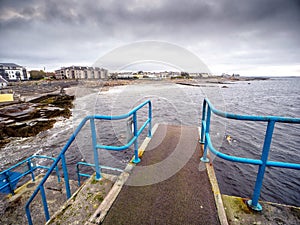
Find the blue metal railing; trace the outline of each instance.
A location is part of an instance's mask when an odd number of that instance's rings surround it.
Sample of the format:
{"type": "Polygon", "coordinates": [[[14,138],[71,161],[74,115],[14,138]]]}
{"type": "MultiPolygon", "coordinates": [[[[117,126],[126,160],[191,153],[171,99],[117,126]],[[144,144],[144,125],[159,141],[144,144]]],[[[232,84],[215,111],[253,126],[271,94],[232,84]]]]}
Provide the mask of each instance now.
{"type": "MultiPolygon", "coordinates": [[[[15,190],[20,179],[30,174],[31,174],[32,181],[35,181],[35,176],[34,171],[38,169],[44,169],[49,170],[50,168],[51,167],[40,165],[35,164],[35,159],[45,159],[55,161],[56,159],[52,157],[41,155],[34,155],[30,157],[1,172],[0,173],[0,193],[9,194],[10,192],[13,196],[15,194],[15,190]],[[25,166],[25,169],[21,168],[25,166]],[[21,169],[22,171],[17,171],[21,169]]],[[[58,182],[60,182],[60,175],[57,167],[55,167],[56,173],[58,178],[58,182]]]]}
{"type": "Polygon", "coordinates": [[[265,170],[267,166],[286,168],[296,169],[300,170],[300,164],[283,162],[272,161],[268,161],[268,157],[274,128],[276,122],[285,123],[293,123],[300,124],[300,118],[292,118],[272,116],[263,116],[241,115],[229,113],[218,110],[212,105],[208,99],[204,99],[202,111],[202,121],[201,128],[200,143],[204,144],[204,151],[202,156],[201,161],[205,162],[209,162],[209,159],[207,157],[207,146],[211,152],[217,156],[223,159],[230,161],[249,164],[258,165],[259,167],[253,193],[251,200],[247,201],[248,206],[253,209],[257,211],[262,211],[262,206],[258,202],[263,181],[265,170]],[[210,121],[212,112],[218,116],[230,119],[252,121],[262,121],[267,122],[267,126],[261,157],[260,159],[253,159],[233,156],[222,153],[216,150],[213,146],[210,136],[210,121]]]}
{"type": "MultiPolygon", "coordinates": [[[[95,164],[93,164],[85,162],[78,162],[76,165],[76,170],[78,181],[78,186],[82,185],[81,184],[81,178],[79,177],[91,177],[91,174],[81,173],[80,170],[80,166],[84,166],[91,167],[95,168],[95,164]]],[[[100,167],[100,171],[102,169],[112,170],[120,172],[123,172],[124,170],[117,168],[110,167],[101,165],[100,167]]]]}
{"type": "Polygon", "coordinates": [[[96,179],[98,180],[102,177],[100,172],[101,166],[99,165],[98,154],[98,149],[103,149],[117,151],[125,150],[134,144],[134,156],[133,163],[139,163],[140,159],[138,155],[138,137],[146,127],[148,124],[148,137],[151,137],[151,133],[152,109],[152,105],[150,100],[148,100],[143,103],[139,105],[132,110],[126,114],[115,116],[95,115],[91,115],[84,118],[80,123],[63,148],[59,155],[46,174],[26,204],[25,208],[28,221],[29,225],[33,224],[29,206],[39,191],[40,191],[42,199],[46,221],[48,221],[50,218],[44,187],[44,185],[51,173],[61,160],[63,172],[65,184],[67,200],[71,197],[71,194],[69,180],[68,171],[66,163],[65,154],[72,143],[87,121],[90,121],[91,132],[92,136],[92,142],[94,157],[94,164],[89,165],[95,167],[96,175],[96,179]],[[125,119],[131,117],[132,115],[133,121],[133,136],[126,145],[120,146],[115,146],[101,145],[97,144],[95,123],[95,119],[102,120],[118,120],[125,119]],[[144,107],[146,105],[148,105],[148,118],[140,128],[139,130],[138,128],[137,111],[144,107]]]}

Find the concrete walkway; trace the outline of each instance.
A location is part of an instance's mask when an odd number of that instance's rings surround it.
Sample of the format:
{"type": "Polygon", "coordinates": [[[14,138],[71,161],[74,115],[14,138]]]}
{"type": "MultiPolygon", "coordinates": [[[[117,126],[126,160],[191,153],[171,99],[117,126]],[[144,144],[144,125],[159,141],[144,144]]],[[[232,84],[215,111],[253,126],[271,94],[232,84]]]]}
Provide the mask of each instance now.
{"type": "Polygon", "coordinates": [[[199,164],[200,148],[198,130],[196,127],[185,127],[165,125],[160,125],[147,147],[140,163],[133,169],[132,173],[106,216],[102,224],[128,224],[132,225],[137,224],[199,224],[220,224],[211,185],[206,170],[199,170],[199,164]]]}

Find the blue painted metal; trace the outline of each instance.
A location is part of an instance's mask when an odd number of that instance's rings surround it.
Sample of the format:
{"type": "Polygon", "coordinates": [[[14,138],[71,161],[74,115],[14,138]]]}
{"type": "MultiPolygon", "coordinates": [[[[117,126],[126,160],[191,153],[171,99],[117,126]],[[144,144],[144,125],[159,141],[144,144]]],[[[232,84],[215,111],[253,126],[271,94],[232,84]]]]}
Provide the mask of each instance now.
{"type": "MultiPolygon", "coordinates": [[[[50,160],[55,161],[55,158],[41,155],[34,155],[24,160],[5,170],[1,172],[0,173],[0,193],[8,194],[9,193],[13,194],[19,180],[29,174],[31,174],[32,179],[34,182],[35,178],[34,175],[34,171],[38,169],[49,169],[49,167],[40,165],[33,165],[31,161],[40,158],[42,158],[50,160]],[[28,169],[22,172],[17,171],[26,164],[28,169]]],[[[57,173],[58,181],[60,181],[60,177],[59,173],[57,173]]]]}
{"type": "Polygon", "coordinates": [[[272,139],[273,132],[275,124],[275,121],[272,120],[268,122],[268,124],[264,142],[263,149],[261,157],[262,164],[260,165],[258,170],[256,182],[255,186],[254,191],[251,202],[248,202],[249,206],[252,206],[255,210],[260,211],[262,210],[262,206],[258,203],[259,195],[260,197],[260,192],[262,185],[263,180],[265,171],[267,165],[266,165],[268,158],[270,148],[272,139]]]}
{"type": "Polygon", "coordinates": [[[100,180],[101,179],[101,175],[100,171],[98,152],[97,145],[96,130],[95,125],[94,118],[91,118],[90,120],[92,136],[92,145],[94,156],[95,167],[96,173],[96,180],[100,180]]]}
{"type": "Polygon", "coordinates": [[[300,118],[281,117],[275,116],[264,116],[246,115],[242,115],[224,112],[216,109],[210,102],[206,97],[204,100],[205,104],[209,105],[213,113],[221,117],[238,120],[257,121],[270,121],[272,120],[277,122],[288,123],[300,123],[300,118]]]}
{"type": "Polygon", "coordinates": [[[32,180],[34,181],[35,179],[34,172],[32,170],[31,160],[29,159],[28,158],[27,164],[29,171],[31,171],[32,180]]]}
{"type": "MultiPolygon", "coordinates": [[[[152,116],[152,104],[150,100],[149,103],[148,108],[149,106],[148,114],[148,118],[147,123],[149,124],[148,129],[148,137],[151,138],[152,136],[152,132],[151,134],[152,130],[152,122],[151,124],[152,116]]],[[[140,131],[142,129],[141,127],[140,131]]]]}
{"type": "Polygon", "coordinates": [[[44,188],[44,186],[40,186],[39,189],[40,191],[43,204],[44,210],[46,220],[47,222],[50,218],[50,216],[47,203],[46,196],[44,188]]]}
{"type": "Polygon", "coordinates": [[[202,107],[202,116],[201,127],[200,142],[202,144],[204,144],[204,141],[206,128],[205,124],[206,126],[205,120],[206,122],[206,101],[204,101],[202,107]]]}
{"type": "MultiPolygon", "coordinates": [[[[210,126],[210,122],[211,114],[210,106],[208,104],[208,107],[206,117],[206,122],[204,122],[202,123],[206,125],[204,127],[205,129],[206,130],[203,129],[205,136],[209,135],[210,126]]],[[[207,162],[205,163],[209,162],[209,159],[207,157],[207,151],[204,151],[203,156],[201,159],[202,162],[207,162]]],[[[206,141],[204,143],[204,149],[207,149],[207,145],[210,143],[206,141]]],[[[203,141],[202,139],[201,143],[203,141]]]]}
{"type": "Polygon", "coordinates": [[[134,157],[133,162],[135,163],[139,163],[141,161],[138,155],[138,143],[137,132],[138,134],[137,128],[138,130],[137,125],[137,114],[136,111],[133,115],[134,132],[134,137],[136,137],[134,143],[134,157]]]}
{"type": "MultiPolygon", "coordinates": [[[[40,187],[43,186],[53,170],[55,169],[60,161],[62,161],[62,166],[63,170],[66,189],[67,198],[71,198],[71,193],[69,183],[68,172],[66,163],[65,158],[65,154],[68,149],[72,143],[87,121],[90,121],[92,138],[93,146],[96,175],[96,179],[100,179],[101,175],[100,171],[101,167],[99,164],[98,154],[97,149],[103,149],[107,150],[120,151],[129,148],[134,142],[135,152],[135,156],[133,162],[137,163],[141,160],[138,157],[138,137],[148,124],[148,136],[152,137],[151,136],[152,110],[151,100],[148,100],[143,103],[139,105],[126,114],[114,116],[100,115],[90,115],[85,117],[80,123],[71,136],[55,161],[49,169],[40,183],[26,204],[25,209],[29,225],[33,224],[30,211],[30,205],[39,191],[41,190],[40,187]],[[94,119],[105,120],[118,120],[125,119],[132,116],[134,117],[134,135],[132,139],[125,145],[121,146],[113,146],[101,145],[97,144],[96,135],[96,131],[94,121],[94,119]],[[148,118],[138,131],[137,123],[137,111],[146,105],[148,105],[148,118]]],[[[43,204],[47,204],[47,202],[43,202],[43,204]]],[[[42,196],[44,194],[41,192],[42,196]]],[[[45,214],[48,221],[46,213],[45,214]]]]}
{"type": "Polygon", "coordinates": [[[66,193],[67,198],[68,200],[71,196],[71,193],[69,181],[68,171],[66,162],[65,157],[65,155],[61,155],[60,158],[62,162],[62,166],[64,178],[65,183],[66,193]]]}
{"type": "Polygon", "coordinates": [[[283,168],[296,169],[300,170],[300,164],[284,162],[268,161],[268,157],[275,125],[276,122],[285,123],[293,123],[300,124],[300,118],[294,118],[271,116],[263,116],[241,115],[229,113],[218,110],[212,105],[208,99],[204,99],[202,113],[200,143],[204,144],[204,152],[201,161],[205,162],[209,162],[209,159],[207,157],[207,153],[208,149],[214,154],[219,157],[226,160],[234,162],[250,164],[257,165],[259,166],[255,185],[252,197],[252,199],[247,202],[248,206],[254,210],[259,211],[263,210],[258,201],[260,196],[261,187],[262,187],[265,170],[267,166],[270,166],[283,168]],[[224,117],[230,119],[252,121],[263,121],[268,123],[263,146],[261,158],[260,160],[233,156],[226,154],[222,153],[215,149],[211,141],[209,130],[210,126],[210,122],[211,112],[221,117],[224,117]]]}
{"type": "MultiPolygon", "coordinates": [[[[81,165],[90,167],[94,167],[95,169],[95,164],[93,164],[85,162],[78,162],[76,165],[76,169],[78,181],[78,186],[82,185],[81,184],[81,180],[80,178],[81,176],[86,177],[91,177],[91,174],[80,173],[80,168],[79,168],[81,165]]],[[[101,165],[100,168],[101,169],[105,169],[112,170],[120,172],[123,172],[123,170],[118,168],[110,167],[101,165]]]]}
{"type": "Polygon", "coordinates": [[[7,172],[1,175],[0,178],[1,193],[8,194],[10,193],[14,195],[15,193],[14,191],[16,186],[18,182],[21,177],[22,173],[16,172],[7,171],[7,172]]]}

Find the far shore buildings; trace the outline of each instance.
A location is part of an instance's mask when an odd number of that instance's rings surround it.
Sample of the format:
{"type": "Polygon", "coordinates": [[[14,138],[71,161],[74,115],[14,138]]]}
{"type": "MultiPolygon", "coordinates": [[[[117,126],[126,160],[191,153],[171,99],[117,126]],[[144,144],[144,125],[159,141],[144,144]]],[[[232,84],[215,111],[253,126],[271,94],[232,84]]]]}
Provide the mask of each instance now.
{"type": "Polygon", "coordinates": [[[109,75],[108,72],[108,70],[102,68],[96,67],[75,66],[69,66],[71,67],[61,67],[61,69],[55,71],[55,75],[56,79],[107,79],[109,75]]]}
{"type": "Polygon", "coordinates": [[[221,76],[225,78],[238,78],[241,76],[239,74],[235,74],[233,73],[232,75],[224,73],[223,72],[221,76]]]}
{"type": "Polygon", "coordinates": [[[30,76],[25,67],[18,65],[14,63],[0,63],[0,76],[4,79],[9,82],[14,81],[24,81],[29,80],[30,76]]]}
{"type": "MultiPolygon", "coordinates": [[[[161,72],[145,72],[141,71],[137,73],[133,72],[120,72],[112,73],[113,76],[119,79],[126,79],[141,78],[160,79],[166,79],[173,78],[182,77],[182,72],[167,71],[161,72]]],[[[191,78],[206,78],[210,76],[210,74],[206,73],[197,73],[193,72],[195,73],[185,73],[191,78]]]]}

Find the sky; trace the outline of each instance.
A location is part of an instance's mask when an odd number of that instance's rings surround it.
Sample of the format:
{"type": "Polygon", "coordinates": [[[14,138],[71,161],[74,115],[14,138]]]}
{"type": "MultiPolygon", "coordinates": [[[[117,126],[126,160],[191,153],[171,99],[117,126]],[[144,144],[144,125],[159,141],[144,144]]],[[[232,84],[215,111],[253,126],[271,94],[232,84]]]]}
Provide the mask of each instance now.
{"type": "Polygon", "coordinates": [[[24,0],[0,0],[0,62],[11,62],[24,66],[28,69],[46,69],[46,71],[53,71],[63,66],[79,65],[88,66],[92,65],[100,58],[121,47],[146,41],[154,41],[168,43],[186,50],[197,56],[209,69],[213,74],[232,73],[248,76],[300,76],[300,0],[192,0],[188,1],[176,0],[158,0],[154,1],[140,0],[24,0]]]}

